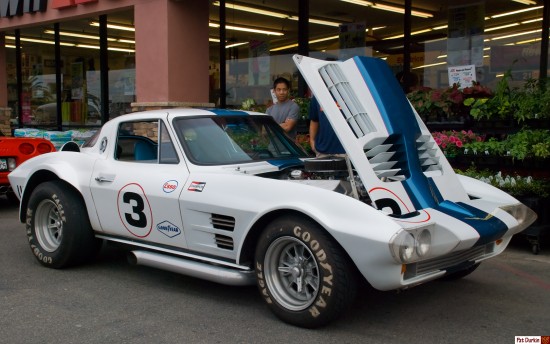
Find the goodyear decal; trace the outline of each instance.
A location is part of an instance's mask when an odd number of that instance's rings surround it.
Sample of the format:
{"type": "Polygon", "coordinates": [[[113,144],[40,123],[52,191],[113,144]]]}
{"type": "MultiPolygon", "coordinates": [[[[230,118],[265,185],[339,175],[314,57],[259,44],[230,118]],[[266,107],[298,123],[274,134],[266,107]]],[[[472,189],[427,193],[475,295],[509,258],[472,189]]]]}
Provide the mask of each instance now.
{"type": "Polygon", "coordinates": [[[170,238],[172,238],[180,234],[181,234],[181,232],[180,228],[173,224],[168,221],[164,221],[156,225],[157,230],[159,231],[170,238]]]}

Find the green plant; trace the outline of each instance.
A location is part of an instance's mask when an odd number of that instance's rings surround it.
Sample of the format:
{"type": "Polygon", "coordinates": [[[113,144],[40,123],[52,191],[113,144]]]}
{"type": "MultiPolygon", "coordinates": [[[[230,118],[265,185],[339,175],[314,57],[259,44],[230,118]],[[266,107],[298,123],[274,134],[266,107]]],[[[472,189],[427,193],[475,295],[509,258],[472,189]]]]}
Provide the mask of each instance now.
{"type": "Polygon", "coordinates": [[[530,176],[510,175],[503,175],[500,171],[497,173],[487,170],[478,171],[475,167],[471,167],[464,171],[456,169],[456,173],[468,176],[492,185],[505,191],[515,197],[522,196],[531,196],[548,197],[550,194],[550,182],[545,179],[534,179],[530,176]]]}
{"type": "Polygon", "coordinates": [[[503,119],[510,115],[512,111],[512,94],[508,83],[511,76],[511,72],[509,69],[499,82],[493,95],[489,95],[485,97],[469,97],[464,100],[464,105],[470,108],[470,114],[475,120],[488,119],[503,119]]]}
{"type": "Polygon", "coordinates": [[[547,80],[542,79],[528,79],[522,87],[514,90],[512,100],[515,108],[513,114],[514,117],[519,123],[528,119],[537,119],[550,118],[550,88],[548,87],[547,80]]]}
{"type": "Polygon", "coordinates": [[[474,142],[466,144],[464,146],[466,152],[474,154],[499,155],[505,155],[506,150],[503,142],[493,137],[483,142],[474,142]]]}
{"type": "Polygon", "coordinates": [[[535,130],[523,128],[523,129],[514,134],[508,136],[503,142],[505,148],[509,155],[516,159],[522,160],[528,157],[532,157],[545,158],[550,156],[549,146],[550,146],[550,130],[538,129],[535,130]]]}
{"type": "Polygon", "coordinates": [[[292,99],[299,107],[299,115],[301,119],[307,119],[308,117],[309,108],[310,98],[300,97],[296,97],[292,99]]]}

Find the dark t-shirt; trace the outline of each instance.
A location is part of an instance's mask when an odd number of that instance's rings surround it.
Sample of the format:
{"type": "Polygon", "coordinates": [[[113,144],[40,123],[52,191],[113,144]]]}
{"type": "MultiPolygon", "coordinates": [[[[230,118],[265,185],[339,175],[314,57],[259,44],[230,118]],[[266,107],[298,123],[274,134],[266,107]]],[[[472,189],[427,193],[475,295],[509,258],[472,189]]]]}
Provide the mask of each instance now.
{"type": "Polygon", "coordinates": [[[317,152],[327,154],[344,154],[345,151],[334,131],[324,112],[322,111],[318,102],[314,96],[311,100],[309,107],[309,119],[319,123],[319,129],[315,139],[315,147],[317,152]]]}

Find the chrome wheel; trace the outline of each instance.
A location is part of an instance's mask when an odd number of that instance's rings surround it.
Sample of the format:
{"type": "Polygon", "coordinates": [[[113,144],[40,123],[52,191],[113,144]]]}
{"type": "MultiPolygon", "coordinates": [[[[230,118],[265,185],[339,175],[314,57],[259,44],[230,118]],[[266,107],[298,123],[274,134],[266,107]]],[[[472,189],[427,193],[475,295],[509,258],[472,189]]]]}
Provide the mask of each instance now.
{"type": "Polygon", "coordinates": [[[320,283],[319,268],[314,256],[308,247],[301,241],[292,237],[285,236],[279,238],[271,243],[266,251],[264,264],[265,268],[265,280],[272,293],[273,298],[286,309],[294,311],[300,311],[305,309],[313,303],[318,293],[320,283]]]}
{"type": "Polygon", "coordinates": [[[35,218],[35,232],[39,243],[44,250],[48,252],[53,252],[60,246],[63,232],[63,224],[62,217],[56,204],[51,199],[47,199],[40,202],[36,209],[35,218]]]}

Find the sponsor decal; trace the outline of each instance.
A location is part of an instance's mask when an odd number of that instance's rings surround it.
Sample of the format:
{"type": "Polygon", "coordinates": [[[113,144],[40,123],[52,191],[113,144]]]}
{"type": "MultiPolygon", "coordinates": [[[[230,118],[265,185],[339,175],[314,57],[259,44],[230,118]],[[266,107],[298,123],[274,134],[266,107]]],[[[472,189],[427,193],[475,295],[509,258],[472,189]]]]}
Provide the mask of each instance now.
{"type": "Polygon", "coordinates": [[[180,228],[173,224],[168,221],[163,221],[156,226],[159,231],[165,235],[171,238],[172,238],[180,234],[181,234],[181,232],[180,228]]]}
{"type": "Polygon", "coordinates": [[[188,191],[201,192],[202,192],[206,184],[205,182],[199,182],[193,181],[188,188],[188,191]]]}
{"type": "Polygon", "coordinates": [[[138,183],[129,183],[119,190],[117,200],[118,213],[121,221],[125,228],[133,235],[140,238],[147,237],[151,232],[153,225],[153,213],[147,197],[143,188],[138,183]]]}
{"type": "Polygon", "coordinates": [[[168,180],[170,181],[166,181],[163,185],[163,191],[166,193],[170,193],[176,190],[178,186],[178,182],[175,180],[168,180]]]}

